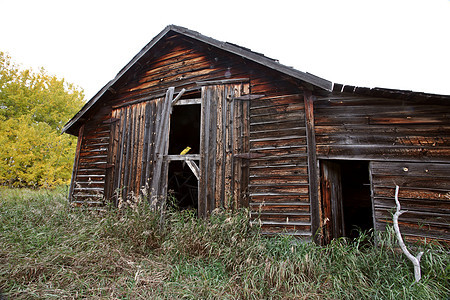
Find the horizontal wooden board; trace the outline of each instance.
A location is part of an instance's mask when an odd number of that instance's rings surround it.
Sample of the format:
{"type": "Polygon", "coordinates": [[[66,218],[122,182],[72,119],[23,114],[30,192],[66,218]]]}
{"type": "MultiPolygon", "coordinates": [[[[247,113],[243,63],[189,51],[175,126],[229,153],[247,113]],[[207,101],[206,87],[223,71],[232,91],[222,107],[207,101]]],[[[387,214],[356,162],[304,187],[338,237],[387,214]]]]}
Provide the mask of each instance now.
{"type": "Polygon", "coordinates": [[[279,195],[273,194],[269,194],[267,195],[263,193],[254,193],[251,199],[252,199],[251,203],[258,205],[261,203],[284,203],[305,204],[309,204],[309,196],[307,193],[301,194],[290,194],[292,195],[286,194],[279,195]]]}
{"type": "Polygon", "coordinates": [[[416,177],[410,176],[406,177],[395,175],[381,175],[377,174],[372,177],[372,181],[374,185],[379,186],[393,186],[397,185],[401,187],[401,188],[405,187],[424,188],[435,189],[450,190],[450,183],[449,178],[443,177],[416,177]]]}
{"type": "MultiPolygon", "coordinates": [[[[376,175],[381,174],[389,174],[393,176],[400,176],[404,177],[406,176],[434,178],[437,177],[445,177],[450,179],[450,164],[429,163],[407,162],[390,162],[389,164],[376,162],[372,162],[372,174],[376,175]]],[[[449,185],[450,188],[450,182],[449,185]]]]}
{"type": "Polygon", "coordinates": [[[306,137],[296,136],[287,136],[289,137],[276,138],[272,138],[260,139],[256,141],[250,141],[250,145],[251,149],[255,149],[262,148],[267,146],[274,147],[295,146],[302,146],[306,144],[306,137]]]}
{"type": "Polygon", "coordinates": [[[264,222],[265,221],[269,221],[282,223],[283,222],[287,223],[292,222],[299,222],[310,223],[311,221],[311,217],[309,213],[300,212],[296,213],[291,212],[287,213],[275,213],[256,212],[252,212],[251,215],[252,219],[259,219],[264,222]]]}
{"type": "MultiPolygon", "coordinates": [[[[402,187],[399,191],[399,199],[408,199],[429,200],[450,201],[450,192],[445,190],[437,190],[428,188],[422,189],[424,188],[414,188],[402,187]]],[[[395,194],[395,188],[392,184],[392,187],[374,186],[373,192],[374,190],[374,196],[379,198],[383,197],[385,198],[387,197],[393,199],[395,194]]]]}
{"type": "Polygon", "coordinates": [[[300,183],[304,184],[308,183],[308,177],[305,173],[305,175],[275,175],[270,174],[266,175],[251,175],[249,179],[251,185],[266,184],[271,184],[269,183],[277,184],[281,184],[286,183],[284,184],[300,183]]]}
{"type": "MultiPolygon", "coordinates": [[[[404,209],[408,211],[400,216],[399,222],[415,224],[422,226],[428,229],[428,227],[435,226],[441,228],[446,228],[450,231],[450,216],[449,211],[442,213],[436,212],[407,210],[405,206],[404,209]]],[[[392,220],[393,211],[390,209],[378,207],[376,210],[375,217],[377,219],[392,220]]]]}
{"type": "Polygon", "coordinates": [[[418,156],[423,161],[450,162],[450,147],[442,147],[438,148],[430,147],[406,147],[379,145],[331,145],[317,145],[317,154],[318,158],[340,159],[381,160],[400,160],[407,159],[417,161],[418,156]]]}

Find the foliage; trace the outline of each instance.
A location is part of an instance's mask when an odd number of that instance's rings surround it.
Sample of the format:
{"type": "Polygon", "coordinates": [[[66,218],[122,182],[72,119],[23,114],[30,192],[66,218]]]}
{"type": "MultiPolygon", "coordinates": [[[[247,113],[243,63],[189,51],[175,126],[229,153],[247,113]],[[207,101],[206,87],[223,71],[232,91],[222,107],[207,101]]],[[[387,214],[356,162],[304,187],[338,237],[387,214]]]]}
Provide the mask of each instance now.
{"type": "Polygon", "coordinates": [[[0,184],[11,186],[52,186],[68,182],[70,178],[75,142],[75,138],[68,135],[61,135],[62,126],[83,106],[83,92],[73,85],[67,83],[62,79],[49,75],[42,68],[37,74],[30,70],[22,70],[11,62],[11,57],[0,51],[0,146],[0,184]]]}
{"type": "Polygon", "coordinates": [[[392,231],[377,237],[378,247],[374,247],[372,234],[363,235],[357,240],[338,239],[325,247],[300,241],[288,236],[263,237],[257,225],[250,225],[248,211],[217,211],[207,220],[197,219],[193,211],[173,211],[166,215],[165,231],[159,228],[159,216],[145,202],[133,209],[123,210],[113,209],[102,212],[69,209],[66,197],[68,187],[52,190],[0,189],[0,290],[10,299],[75,298],[104,299],[167,299],[180,298],[203,299],[447,299],[450,295],[450,258],[447,250],[429,245],[422,259],[423,278],[415,285],[410,263],[395,247],[396,241],[392,231]]]}

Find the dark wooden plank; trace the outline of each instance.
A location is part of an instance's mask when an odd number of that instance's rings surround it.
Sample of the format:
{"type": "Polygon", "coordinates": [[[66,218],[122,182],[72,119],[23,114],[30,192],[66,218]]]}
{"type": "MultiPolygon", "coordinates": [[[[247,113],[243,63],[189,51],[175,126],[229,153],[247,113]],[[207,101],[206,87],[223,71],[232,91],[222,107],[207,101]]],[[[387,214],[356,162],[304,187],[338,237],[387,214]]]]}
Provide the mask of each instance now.
{"type": "Polygon", "coordinates": [[[417,161],[418,156],[423,161],[443,162],[447,163],[450,162],[450,147],[442,147],[438,148],[430,147],[405,146],[399,147],[400,146],[377,145],[317,145],[317,154],[318,158],[338,159],[381,160],[387,160],[396,161],[400,160],[407,161],[417,161]]]}
{"type": "Polygon", "coordinates": [[[315,132],[314,126],[315,122],[314,109],[314,102],[315,98],[310,91],[306,90],[304,92],[305,120],[308,160],[309,189],[309,193],[310,199],[312,220],[311,227],[312,233],[314,233],[319,229],[320,223],[319,209],[319,205],[318,188],[319,190],[317,163],[316,153],[315,132]]]}
{"type": "Polygon", "coordinates": [[[215,129],[216,131],[216,172],[214,180],[215,182],[215,198],[216,206],[220,207],[224,207],[225,203],[224,177],[225,175],[225,148],[226,138],[225,134],[226,118],[226,99],[223,95],[223,93],[217,93],[217,112],[212,112],[217,114],[217,125],[215,129]]]}
{"type": "Polygon", "coordinates": [[[200,86],[215,85],[236,84],[235,83],[249,82],[250,79],[248,78],[237,78],[233,79],[216,80],[208,81],[198,81],[196,84],[200,86]]]}
{"type": "Polygon", "coordinates": [[[450,164],[428,163],[420,163],[416,162],[412,163],[406,162],[391,162],[388,164],[374,161],[372,165],[372,170],[373,174],[386,174],[404,176],[427,177],[446,177],[450,179],[450,164]]]}
{"type": "Polygon", "coordinates": [[[207,213],[206,207],[207,203],[207,192],[206,188],[208,183],[208,178],[213,175],[206,172],[210,169],[207,168],[208,164],[209,135],[209,109],[212,96],[211,95],[212,92],[210,88],[206,87],[202,87],[202,99],[201,116],[200,149],[200,172],[198,204],[198,216],[203,218],[206,217],[207,213]]]}
{"type": "Polygon", "coordinates": [[[206,211],[207,215],[211,214],[214,209],[218,206],[217,199],[215,199],[216,194],[215,187],[216,189],[215,178],[213,177],[217,176],[216,168],[217,138],[217,130],[215,130],[217,127],[217,106],[218,98],[220,91],[215,88],[211,88],[211,92],[207,109],[208,116],[206,116],[206,120],[208,124],[208,128],[209,130],[207,138],[209,139],[207,152],[206,153],[205,160],[207,160],[207,174],[209,174],[208,179],[206,183],[206,211]]]}

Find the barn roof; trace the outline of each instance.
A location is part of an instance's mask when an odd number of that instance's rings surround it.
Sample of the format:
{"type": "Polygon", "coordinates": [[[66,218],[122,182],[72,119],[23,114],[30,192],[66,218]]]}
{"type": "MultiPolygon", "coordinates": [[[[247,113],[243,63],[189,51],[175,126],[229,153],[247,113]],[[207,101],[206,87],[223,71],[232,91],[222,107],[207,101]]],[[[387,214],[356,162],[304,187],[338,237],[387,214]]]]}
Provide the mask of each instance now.
{"type": "Polygon", "coordinates": [[[244,58],[293,77],[328,91],[332,91],[332,83],[329,81],[309,73],[302,72],[291,67],[280,64],[277,60],[269,58],[261,54],[231,43],[219,41],[183,27],[173,25],[169,25],[148,43],[127,65],[92,98],[84,106],[63,128],[63,132],[70,132],[70,128],[107,92],[130,68],[162,39],[171,31],[191,38],[240,56],[244,58]]]}
{"type": "Polygon", "coordinates": [[[300,71],[288,66],[281,64],[277,60],[267,57],[260,53],[254,52],[249,49],[232,43],[219,41],[183,27],[173,25],[169,25],[155,37],[137,54],[133,58],[127,65],[92,98],[85,104],[82,108],[64,127],[62,131],[67,133],[76,134],[73,125],[80,121],[93,105],[99,101],[108,90],[114,90],[113,85],[121,78],[147,53],[161,40],[170,32],[177,33],[237,55],[267,67],[311,84],[328,92],[337,93],[350,93],[360,95],[379,97],[386,97],[402,99],[438,99],[448,101],[450,97],[449,95],[444,95],[432,94],[410,91],[380,88],[371,88],[359,87],[348,85],[337,84],[309,73],[300,71]]]}

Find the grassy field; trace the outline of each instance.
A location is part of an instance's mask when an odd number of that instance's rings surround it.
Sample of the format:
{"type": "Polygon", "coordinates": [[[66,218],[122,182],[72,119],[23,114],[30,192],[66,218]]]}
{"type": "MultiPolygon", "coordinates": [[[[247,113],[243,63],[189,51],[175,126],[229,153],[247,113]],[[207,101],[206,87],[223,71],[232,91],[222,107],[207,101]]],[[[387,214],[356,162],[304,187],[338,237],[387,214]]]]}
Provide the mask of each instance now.
{"type": "Polygon", "coordinates": [[[20,190],[0,189],[0,289],[7,299],[170,299],[177,298],[200,299],[450,299],[450,259],[447,250],[428,246],[422,260],[423,279],[417,284],[412,284],[414,280],[412,264],[398,251],[392,250],[395,243],[389,233],[379,237],[381,246],[374,248],[371,235],[365,235],[356,241],[338,240],[326,247],[321,247],[282,236],[270,238],[261,237],[257,226],[250,226],[248,212],[217,212],[207,221],[199,220],[190,212],[168,212],[161,231],[159,216],[151,212],[142,202],[136,209],[114,210],[100,213],[69,209],[64,188],[53,190],[20,190]]]}

